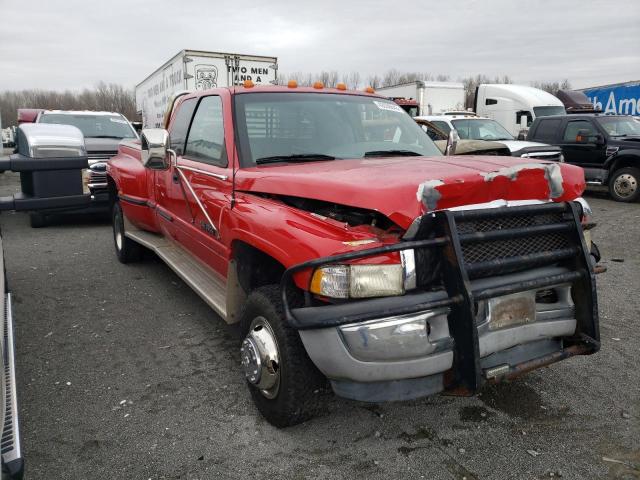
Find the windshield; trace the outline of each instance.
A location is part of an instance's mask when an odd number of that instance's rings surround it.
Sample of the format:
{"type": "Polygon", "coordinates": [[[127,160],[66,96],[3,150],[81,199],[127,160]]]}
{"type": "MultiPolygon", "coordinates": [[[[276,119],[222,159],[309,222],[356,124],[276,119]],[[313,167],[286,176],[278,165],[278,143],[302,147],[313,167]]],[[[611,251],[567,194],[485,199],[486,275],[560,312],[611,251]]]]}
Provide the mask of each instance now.
{"type": "Polygon", "coordinates": [[[535,117],[539,117],[557,115],[565,115],[566,113],[564,106],[544,106],[542,107],[534,107],[533,109],[535,117]]]}
{"type": "Polygon", "coordinates": [[[463,119],[459,120],[452,120],[452,124],[458,133],[461,139],[484,140],[492,141],[503,140],[513,140],[513,136],[503,127],[499,123],[494,120],[488,119],[463,119]]]}
{"type": "Polygon", "coordinates": [[[607,133],[610,137],[633,136],[640,136],[640,122],[635,121],[633,117],[596,117],[596,119],[601,126],[607,133]]]}
{"type": "Polygon", "coordinates": [[[362,158],[369,156],[403,156],[409,155],[440,156],[440,152],[433,142],[402,108],[393,102],[373,97],[351,95],[316,93],[252,93],[235,95],[236,121],[242,155],[242,166],[249,167],[256,165],[256,160],[285,160],[303,157],[316,161],[332,159],[362,158]]]}
{"type": "Polygon", "coordinates": [[[71,125],[76,127],[81,130],[85,138],[136,138],[136,134],[127,121],[122,116],[112,115],[71,114],[64,114],[46,113],[41,115],[38,121],[40,123],[71,125]]]}

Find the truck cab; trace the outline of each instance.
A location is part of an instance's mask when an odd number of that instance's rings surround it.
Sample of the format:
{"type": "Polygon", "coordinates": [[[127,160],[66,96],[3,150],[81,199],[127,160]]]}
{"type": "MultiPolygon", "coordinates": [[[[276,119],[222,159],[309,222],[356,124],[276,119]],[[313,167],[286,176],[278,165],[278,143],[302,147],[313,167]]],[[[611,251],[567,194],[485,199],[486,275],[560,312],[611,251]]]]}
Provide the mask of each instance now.
{"type": "Polygon", "coordinates": [[[115,253],[122,264],[139,260],[145,248],[154,251],[228,323],[239,323],[242,334],[239,363],[256,407],[270,423],[282,428],[307,420],[322,410],[321,392],[328,386],[339,396],[369,402],[413,399],[447,390],[471,394],[490,382],[506,381],[526,371],[576,355],[592,354],[599,349],[598,313],[590,238],[582,225],[592,225],[589,206],[580,196],[585,187],[581,169],[567,164],[492,156],[444,157],[422,129],[394,102],[370,92],[347,91],[344,84],[330,90],[317,83],[313,88],[256,86],[247,81],[244,86],[187,93],[175,101],[165,129],[144,129],[139,142],[120,143],[118,155],[108,161],[107,172],[111,199],[115,253]]]}
{"type": "Polygon", "coordinates": [[[507,84],[480,84],[476,90],[474,109],[477,114],[495,120],[508,130],[511,135],[519,138],[520,134],[524,134],[536,118],[551,115],[566,114],[564,104],[557,98],[549,93],[539,89],[527,86],[507,84]]]}
{"type": "Polygon", "coordinates": [[[634,202],[640,198],[640,124],[634,117],[623,115],[573,114],[564,116],[543,117],[536,120],[530,129],[529,139],[548,142],[561,148],[566,162],[582,167],[588,184],[598,186],[607,186],[611,196],[615,201],[634,202]]]}

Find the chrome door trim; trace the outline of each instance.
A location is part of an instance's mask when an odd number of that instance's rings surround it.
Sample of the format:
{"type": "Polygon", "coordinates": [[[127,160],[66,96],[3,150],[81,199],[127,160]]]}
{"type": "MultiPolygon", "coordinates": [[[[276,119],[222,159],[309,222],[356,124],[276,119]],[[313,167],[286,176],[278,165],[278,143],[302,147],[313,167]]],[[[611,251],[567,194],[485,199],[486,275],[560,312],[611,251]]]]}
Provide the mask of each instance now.
{"type": "MultiPolygon", "coordinates": [[[[206,219],[209,223],[214,231],[216,238],[220,238],[219,230],[211,219],[203,204],[200,201],[190,183],[181,169],[186,167],[178,166],[177,171],[195,200],[206,219]]],[[[189,169],[188,167],[185,168],[189,169]]]]}
{"type": "Polygon", "coordinates": [[[228,179],[228,175],[223,175],[210,172],[196,168],[186,166],[182,165],[176,165],[178,169],[182,169],[190,171],[196,173],[201,174],[215,178],[225,181],[228,179]]]}

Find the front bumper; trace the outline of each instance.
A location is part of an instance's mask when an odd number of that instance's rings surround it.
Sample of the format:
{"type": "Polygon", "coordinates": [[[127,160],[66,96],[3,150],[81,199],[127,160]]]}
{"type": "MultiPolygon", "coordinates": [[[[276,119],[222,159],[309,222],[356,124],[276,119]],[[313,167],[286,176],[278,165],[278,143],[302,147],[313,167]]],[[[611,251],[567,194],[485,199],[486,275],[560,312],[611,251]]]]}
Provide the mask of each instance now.
{"type": "Polygon", "coordinates": [[[577,354],[593,353],[599,349],[599,333],[594,274],[579,220],[578,206],[572,204],[545,204],[501,209],[433,213],[411,240],[394,245],[316,260],[289,269],[283,279],[283,298],[287,318],[291,326],[298,329],[307,352],[318,368],[330,379],[337,394],[364,401],[382,401],[412,398],[446,390],[474,392],[487,382],[510,378],[537,365],[544,365],[577,354]],[[443,288],[434,292],[419,288],[405,295],[321,306],[288,307],[286,291],[294,273],[301,270],[409,248],[432,250],[429,268],[440,265],[443,288]],[[384,351],[368,329],[372,321],[399,317],[410,318],[444,310],[442,316],[433,316],[422,354],[411,358],[403,358],[403,344],[394,344],[376,360],[376,350],[384,351]],[[469,259],[474,252],[466,246],[498,244],[512,238],[524,243],[523,238],[562,234],[565,242],[559,248],[489,259],[469,259]],[[535,298],[537,292],[541,295],[540,301],[535,300],[535,318],[525,320],[516,318],[514,324],[493,326],[488,306],[494,299],[512,295],[535,298]],[[458,223],[490,219],[504,214],[547,217],[556,215],[563,220],[555,224],[481,232],[471,231],[460,233],[458,223]],[[549,292],[556,296],[550,301],[541,296],[549,292]]]}

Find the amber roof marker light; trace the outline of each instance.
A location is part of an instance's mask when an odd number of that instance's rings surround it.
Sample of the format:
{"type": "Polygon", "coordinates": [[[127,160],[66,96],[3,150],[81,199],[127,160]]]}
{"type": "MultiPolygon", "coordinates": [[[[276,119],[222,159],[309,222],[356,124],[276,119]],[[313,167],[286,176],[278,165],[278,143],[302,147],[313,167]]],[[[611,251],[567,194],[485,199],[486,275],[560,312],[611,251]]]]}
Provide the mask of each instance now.
{"type": "Polygon", "coordinates": [[[253,88],[255,85],[253,81],[249,79],[248,79],[243,82],[243,87],[246,88],[253,88]]]}
{"type": "Polygon", "coordinates": [[[289,80],[287,84],[287,87],[290,88],[297,88],[298,86],[298,84],[296,80],[289,80]]]}
{"type": "Polygon", "coordinates": [[[369,86],[368,86],[363,90],[367,93],[368,93],[372,94],[376,92],[375,91],[373,87],[369,86]]]}
{"type": "Polygon", "coordinates": [[[313,88],[316,89],[322,89],[324,88],[324,84],[322,82],[318,81],[317,81],[313,84],[313,88]]]}
{"type": "Polygon", "coordinates": [[[341,82],[336,85],[336,89],[344,91],[345,90],[347,90],[347,88],[346,84],[341,82]]]}

